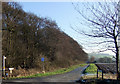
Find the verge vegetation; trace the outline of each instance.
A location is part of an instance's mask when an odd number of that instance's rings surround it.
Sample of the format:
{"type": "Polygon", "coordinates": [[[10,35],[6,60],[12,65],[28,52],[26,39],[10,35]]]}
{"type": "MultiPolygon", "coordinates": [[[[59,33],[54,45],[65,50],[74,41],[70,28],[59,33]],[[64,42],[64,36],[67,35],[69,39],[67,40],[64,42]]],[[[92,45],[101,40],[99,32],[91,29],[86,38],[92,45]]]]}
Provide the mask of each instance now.
{"type": "Polygon", "coordinates": [[[63,68],[58,70],[56,70],[52,72],[40,73],[28,76],[15,77],[5,78],[6,79],[14,79],[27,78],[40,77],[53,75],[66,73],[71,71],[79,67],[82,67],[88,64],[81,64],[77,65],[71,66],[67,68],[63,68]]]}
{"type": "Polygon", "coordinates": [[[90,64],[85,70],[83,73],[85,74],[88,73],[93,74],[97,73],[97,66],[94,64],[90,64]]]}

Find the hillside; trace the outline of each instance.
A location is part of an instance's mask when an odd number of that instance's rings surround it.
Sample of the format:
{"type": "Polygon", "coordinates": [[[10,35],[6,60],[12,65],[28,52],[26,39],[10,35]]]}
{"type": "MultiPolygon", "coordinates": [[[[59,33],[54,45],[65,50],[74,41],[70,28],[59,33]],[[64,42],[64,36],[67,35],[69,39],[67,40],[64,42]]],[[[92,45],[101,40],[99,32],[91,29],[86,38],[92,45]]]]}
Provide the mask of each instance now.
{"type": "Polygon", "coordinates": [[[96,57],[95,58],[95,59],[107,57],[113,58],[113,55],[106,54],[100,53],[90,53],[88,54],[89,58],[92,56],[96,57]]]}
{"type": "Polygon", "coordinates": [[[82,63],[88,60],[88,58],[87,53],[83,51],[79,44],[69,36],[62,31],[61,31],[56,22],[52,20],[47,18],[39,17],[31,13],[24,12],[22,8],[19,4],[10,2],[12,3],[3,3],[2,11],[3,15],[2,19],[3,25],[3,30],[2,51],[3,51],[2,54],[7,57],[6,62],[6,67],[22,68],[26,69],[37,68],[41,70],[42,70],[43,66],[43,62],[41,62],[41,57],[44,57],[45,59],[44,66],[45,64],[45,69],[48,71],[53,69],[67,67],[76,64],[82,63]]]}

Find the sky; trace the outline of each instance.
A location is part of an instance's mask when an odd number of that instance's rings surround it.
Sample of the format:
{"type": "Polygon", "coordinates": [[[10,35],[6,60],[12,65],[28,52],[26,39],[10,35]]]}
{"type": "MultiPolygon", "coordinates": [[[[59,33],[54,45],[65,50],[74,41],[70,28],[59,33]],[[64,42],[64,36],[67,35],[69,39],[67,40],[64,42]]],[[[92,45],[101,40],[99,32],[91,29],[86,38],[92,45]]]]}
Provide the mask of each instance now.
{"type": "MultiPolygon", "coordinates": [[[[83,25],[80,24],[79,21],[82,21],[82,18],[76,10],[75,11],[73,4],[72,6],[72,2],[20,2],[20,5],[22,5],[24,11],[33,13],[38,16],[42,17],[46,17],[52,19],[54,22],[55,20],[59,28],[75,40],[81,45],[82,45],[84,49],[87,53],[91,53],[95,51],[96,48],[94,47],[89,47],[86,45],[90,43],[87,42],[85,45],[85,41],[89,41],[89,39],[76,32],[76,31],[71,28],[72,27],[76,27],[76,26],[81,29],[83,28],[83,25]]],[[[107,53],[112,54],[114,53],[108,52],[104,52],[107,53]]],[[[79,3],[82,4],[82,3],[83,2],[79,3]]],[[[82,6],[79,7],[82,8],[82,6]]]]}
{"type": "Polygon", "coordinates": [[[78,15],[76,11],[75,11],[73,6],[71,2],[26,2],[22,3],[24,2],[20,3],[25,11],[27,12],[31,12],[41,17],[46,17],[51,19],[55,21],[56,21],[57,24],[60,28],[62,30],[66,33],[71,36],[76,40],[78,39],[76,33],[75,35],[75,31],[72,31],[74,30],[69,27],[73,24],[76,24],[77,22],[77,17],[78,15]]]}

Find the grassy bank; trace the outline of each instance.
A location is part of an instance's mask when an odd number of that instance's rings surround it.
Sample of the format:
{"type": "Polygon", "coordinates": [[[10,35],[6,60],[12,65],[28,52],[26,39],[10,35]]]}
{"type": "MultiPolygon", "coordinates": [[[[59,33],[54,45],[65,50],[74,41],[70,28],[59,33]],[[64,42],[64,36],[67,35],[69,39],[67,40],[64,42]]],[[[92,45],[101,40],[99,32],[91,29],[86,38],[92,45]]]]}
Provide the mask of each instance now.
{"type": "Polygon", "coordinates": [[[95,64],[91,64],[88,66],[88,69],[87,67],[83,73],[85,74],[88,73],[92,74],[97,73],[97,66],[95,64]]]}
{"type": "Polygon", "coordinates": [[[64,68],[57,70],[56,70],[52,72],[41,73],[27,76],[16,77],[6,78],[7,79],[16,79],[23,78],[27,78],[40,77],[53,75],[67,73],[65,72],[69,72],[79,67],[81,67],[86,65],[88,64],[78,64],[80,65],[75,65],[68,68],[64,68]]]}

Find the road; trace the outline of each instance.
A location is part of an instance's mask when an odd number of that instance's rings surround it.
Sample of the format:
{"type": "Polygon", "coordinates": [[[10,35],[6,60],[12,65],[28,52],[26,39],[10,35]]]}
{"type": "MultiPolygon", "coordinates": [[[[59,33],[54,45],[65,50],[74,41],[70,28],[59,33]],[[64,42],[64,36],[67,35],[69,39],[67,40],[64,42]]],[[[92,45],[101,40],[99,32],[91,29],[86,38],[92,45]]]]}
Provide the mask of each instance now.
{"type": "Polygon", "coordinates": [[[63,74],[56,75],[44,77],[40,77],[30,78],[23,79],[9,80],[3,80],[3,82],[74,82],[80,79],[81,75],[83,71],[88,65],[87,65],[83,67],[80,67],[70,72],[63,74]]]}

